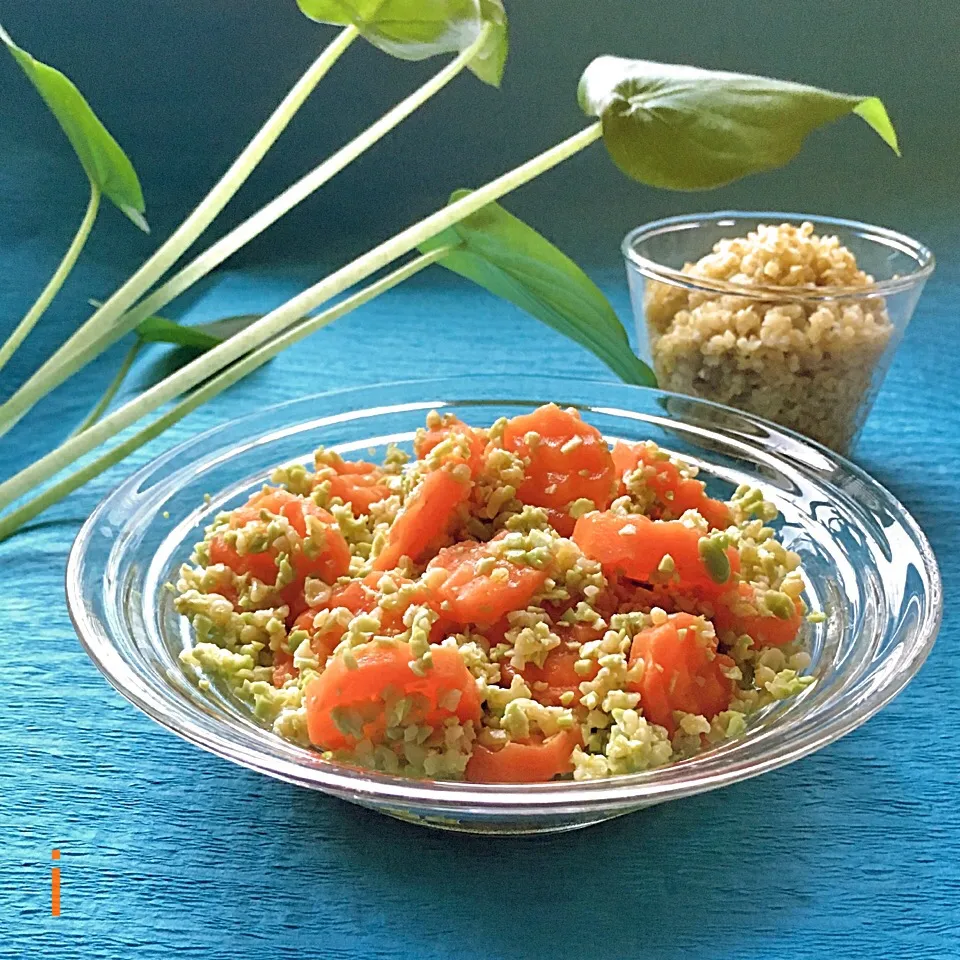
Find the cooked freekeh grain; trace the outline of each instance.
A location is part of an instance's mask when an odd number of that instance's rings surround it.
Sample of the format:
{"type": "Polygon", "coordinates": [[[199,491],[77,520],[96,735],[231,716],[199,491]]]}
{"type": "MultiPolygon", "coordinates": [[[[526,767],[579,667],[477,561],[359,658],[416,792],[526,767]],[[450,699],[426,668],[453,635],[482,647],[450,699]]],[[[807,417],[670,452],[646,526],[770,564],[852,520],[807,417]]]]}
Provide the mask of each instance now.
{"type": "Polygon", "coordinates": [[[866,295],[874,279],[858,268],[854,255],[833,236],[817,236],[809,222],[800,225],[761,225],[745,237],[721,240],[698,262],[685,264],[682,272],[690,278],[783,289],[783,293],[741,296],[651,281],[646,288],[645,311],[652,358],[661,387],[735,406],[804,433],[839,451],[846,451],[862,424],[864,398],[869,395],[893,331],[883,298],[866,295]],[[825,288],[843,290],[827,298],[825,288]]]}

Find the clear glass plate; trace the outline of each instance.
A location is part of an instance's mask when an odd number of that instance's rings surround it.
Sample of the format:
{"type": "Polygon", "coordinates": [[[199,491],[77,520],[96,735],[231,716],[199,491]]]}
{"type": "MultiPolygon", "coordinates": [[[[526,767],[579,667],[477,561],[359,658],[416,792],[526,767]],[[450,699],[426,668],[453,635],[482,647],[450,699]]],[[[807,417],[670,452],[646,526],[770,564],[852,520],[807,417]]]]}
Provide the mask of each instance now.
{"type": "Polygon", "coordinates": [[[204,433],[166,453],[128,479],[100,504],[81,529],[69,558],[66,585],[69,609],[84,648],[113,686],[157,722],[204,749],[265,774],[415,822],[447,829],[496,833],[530,833],[571,829],[746,779],[796,760],[854,729],[890,701],[916,673],[934,642],[942,614],[942,586],[933,552],[914,520],[892,495],[848,461],[819,446],[747,414],[683,396],[617,384],[528,376],[464,377],[391,384],[323,394],[272,407],[204,433]],[[391,441],[409,449],[414,432],[430,409],[444,410],[480,426],[551,401],[574,406],[609,439],[651,439],[699,466],[713,495],[727,496],[740,483],[759,485],[781,510],[780,538],[803,558],[810,607],[827,612],[827,622],[811,629],[813,687],[754,716],[744,736],[666,768],[606,780],[522,785],[475,784],[409,780],[339,765],[273,735],[243,704],[213,686],[205,691],[177,657],[192,642],[188,625],[174,610],[168,584],[216,512],[239,505],[281,463],[311,460],[312,449],[321,444],[351,458],[380,454],[391,441]]]}

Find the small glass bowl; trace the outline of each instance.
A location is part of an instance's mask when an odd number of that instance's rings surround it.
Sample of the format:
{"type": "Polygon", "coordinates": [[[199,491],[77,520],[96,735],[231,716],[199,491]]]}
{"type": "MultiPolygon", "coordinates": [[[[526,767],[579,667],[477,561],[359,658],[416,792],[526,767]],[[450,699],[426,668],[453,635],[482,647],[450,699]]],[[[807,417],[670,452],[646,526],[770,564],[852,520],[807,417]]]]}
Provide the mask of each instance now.
{"type": "Polygon", "coordinates": [[[661,388],[733,406],[803,433],[843,454],[855,444],[934,263],[932,252],[918,242],[889,230],[852,221],[774,212],[750,213],[728,211],[661,219],[628,233],[623,246],[641,355],[655,369],[661,388]],[[718,240],[744,237],[761,225],[800,224],[810,222],[816,236],[834,236],[855,256],[858,266],[876,281],[868,287],[767,286],[711,279],[682,272],[682,268],[709,253],[718,240]]]}
{"type": "Polygon", "coordinates": [[[942,589],[935,559],[918,525],[893,497],[859,469],[824,449],[749,415],[687,397],[618,384],[518,375],[498,379],[473,376],[385,385],[318,395],[273,407],[213,429],[165,453],[124,482],[100,504],[81,529],[69,557],[66,578],[67,605],[83,646],[112,685],[156,721],[201,748],[265,774],[340,797],[402,819],[441,828],[485,833],[532,833],[573,829],[662,802],[727,785],[781,766],[828,744],[865,721],[903,688],[929,653],[941,619],[942,589]],[[181,667],[178,655],[193,642],[188,623],[174,611],[172,593],[166,588],[217,512],[239,505],[282,463],[311,462],[313,449],[321,444],[349,457],[380,456],[390,442],[407,448],[429,409],[443,410],[477,426],[528,411],[547,400],[574,406],[611,441],[651,439],[700,467],[712,495],[728,496],[739,483],[758,484],[783,513],[778,536],[801,555],[808,582],[807,603],[829,617],[810,631],[811,671],[818,681],[798,697],[777,703],[752,717],[745,735],[668,767],[606,780],[513,785],[418,781],[344,766],[277,737],[242,703],[181,667]]]}

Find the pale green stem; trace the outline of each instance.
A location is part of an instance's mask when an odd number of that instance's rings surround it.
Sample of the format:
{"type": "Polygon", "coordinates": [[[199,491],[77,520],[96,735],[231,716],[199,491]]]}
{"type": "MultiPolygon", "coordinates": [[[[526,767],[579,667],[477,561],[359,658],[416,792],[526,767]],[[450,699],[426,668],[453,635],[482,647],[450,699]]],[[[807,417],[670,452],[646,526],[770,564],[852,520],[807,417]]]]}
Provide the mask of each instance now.
{"type": "Polygon", "coordinates": [[[83,421],[72,431],[71,436],[81,433],[99,420],[107,410],[111,402],[119,390],[131,368],[142,346],[142,342],[138,338],[130,348],[125,356],[117,373],[98,402],[91,410],[83,421]]]}
{"type": "Polygon", "coordinates": [[[4,367],[47,309],[60,289],[73,268],[90,234],[98,212],[101,195],[100,189],[91,181],[89,202],[84,216],[79,228],[67,251],[53,275],[36,301],[11,334],[0,348],[0,370],[4,367]]]}
{"type": "Polygon", "coordinates": [[[195,409],[262,365],[289,346],[349,313],[439,260],[448,253],[450,248],[442,248],[421,256],[320,314],[307,320],[253,351],[196,390],[153,423],[84,467],[63,479],[0,520],[0,541],[10,536],[25,523],[162,433],[195,409]]]}
{"type": "MultiPolygon", "coordinates": [[[[474,43],[417,90],[356,138],[310,172],[212,246],[123,316],[115,326],[105,331],[84,349],[72,352],[53,371],[59,352],[37,373],[44,378],[38,398],[67,379],[148,317],[156,313],[331,179],[408,117],[458,75],[485,45],[490,26],[486,26],[474,43]]],[[[23,389],[31,388],[29,381],[23,389]]]]}
{"type": "Polygon", "coordinates": [[[477,40],[434,76],[367,129],[202,253],[122,317],[115,327],[105,332],[86,349],[67,358],[51,381],[54,388],[150,316],[158,312],[296,206],[319,189],[406,119],[462,72],[485,45],[491,28],[488,24],[481,32],[477,40]]]}
{"type": "Polygon", "coordinates": [[[276,336],[318,307],[411,251],[421,244],[584,149],[602,136],[602,124],[596,122],[542,154],[411,226],[290,300],[258,321],[183,367],[86,430],[0,485],[0,509],[4,508],[134,422],[213,375],[246,353],[276,336]]]}
{"type": "Polygon", "coordinates": [[[347,27],[331,42],[295,85],[215,186],[162,246],[141,266],[139,270],[98,309],[0,409],[0,436],[7,432],[39,399],[60,382],[50,374],[75,355],[81,354],[104,333],[112,329],[117,321],[179,258],[193,243],[233,197],[286,127],[313,89],[359,34],[354,27],[347,27]]]}

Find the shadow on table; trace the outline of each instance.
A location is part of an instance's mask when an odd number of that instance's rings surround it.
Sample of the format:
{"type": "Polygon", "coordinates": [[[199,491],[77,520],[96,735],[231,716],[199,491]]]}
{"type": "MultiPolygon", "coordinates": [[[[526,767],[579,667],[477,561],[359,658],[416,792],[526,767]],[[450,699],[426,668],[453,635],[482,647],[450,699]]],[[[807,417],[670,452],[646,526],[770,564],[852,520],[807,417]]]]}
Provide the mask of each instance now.
{"type": "Polygon", "coordinates": [[[87,517],[82,514],[78,513],[49,519],[32,519],[0,542],[0,548],[4,544],[13,544],[16,539],[29,533],[34,534],[64,530],[69,534],[71,540],[87,517]]]}
{"type": "MultiPolygon", "coordinates": [[[[183,347],[174,347],[166,345],[157,345],[158,349],[138,365],[135,375],[131,377],[130,383],[136,385],[138,390],[144,390],[158,384],[201,355],[198,351],[183,347]]],[[[255,372],[247,375],[248,379],[257,375],[255,372]]]]}

